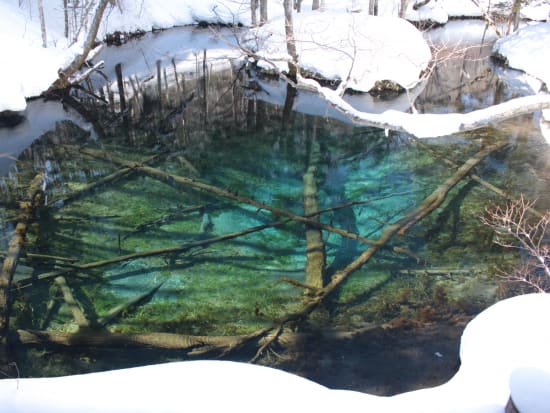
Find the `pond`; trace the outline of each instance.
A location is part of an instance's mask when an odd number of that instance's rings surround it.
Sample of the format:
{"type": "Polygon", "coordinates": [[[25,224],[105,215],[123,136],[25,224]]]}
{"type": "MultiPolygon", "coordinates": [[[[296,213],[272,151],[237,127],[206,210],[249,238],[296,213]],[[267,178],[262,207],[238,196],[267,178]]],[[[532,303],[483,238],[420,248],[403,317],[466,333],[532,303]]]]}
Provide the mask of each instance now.
{"type": "MultiPolygon", "coordinates": [[[[214,70],[195,53],[195,70],[164,67],[160,82],[130,75],[125,82],[125,102],[121,103],[115,83],[108,87],[96,79],[97,100],[81,95],[91,126],[75,115],[43,134],[19,155],[15,164],[0,180],[1,249],[6,250],[15,230],[18,200],[26,199],[30,183],[41,173],[45,202],[28,227],[26,250],[16,271],[11,329],[21,331],[12,349],[22,375],[26,377],[78,373],[195,357],[223,357],[249,361],[261,345],[253,343],[228,353],[212,344],[177,349],[155,344],[165,332],[182,337],[238,337],[256,332],[291,314],[298,313],[315,298],[320,288],[306,288],[320,278],[325,285],[376,243],[388,226],[406,216],[482,148],[497,143],[502,147],[486,156],[473,171],[479,179],[463,178],[449,193],[440,207],[402,234],[391,237],[365,264],[357,267],[306,316],[287,322],[288,340],[264,349],[259,362],[279,366],[330,385],[387,394],[445,381],[457,367],[458,336],[466,321],[507,293],[496,274],[519,263],[518,252],[494,246],[492,230],[480,222],[486,207],[507,201],[481,184],[480,180],[504,189],[513,197],[536,199],[539,210],[548,209],[549,153],[537,129],[537,116],[526,116],[492,128],[436,140],[418,141],[404,134],[355,127],[318,98],[300,90],[296,95],[281,81],[266,78],[228,58],[225,70],[214,70]],[[375,358],[401,339],[404,353],[416,352],[409,361],[375,358]],[[436,377],[420,374],[426,360],[444,365],[436,377]],[[376,383],[385,371],[395,374],[393,385],[376,383]],[[396,380],[407,369],[411,377],[408,382],[396,380]],[[446,341],[436,337],[438,329],[451,337],[446,341]]],[[[521,89],[488,58],[490,46],[477,47],[478,39],[444,59],[418,94],[414,107],[420,111],[468,111],[522,94],[521,89]]],[[[409,104],[402,96],[390,102],[364,95],[351,95],[357,106],[378,109],[409,104]]],[[[125,55],[124,46],[107,53],[125,55]]]]}

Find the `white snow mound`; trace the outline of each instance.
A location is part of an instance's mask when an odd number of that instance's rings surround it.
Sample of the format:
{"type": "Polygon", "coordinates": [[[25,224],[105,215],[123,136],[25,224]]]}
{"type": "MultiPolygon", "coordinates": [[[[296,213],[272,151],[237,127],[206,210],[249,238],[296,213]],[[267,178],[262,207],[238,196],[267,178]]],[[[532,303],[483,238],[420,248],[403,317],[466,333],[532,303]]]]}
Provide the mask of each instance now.
{"type": "MultiPolygon", "coordinates": [[[[330,13],[308,12],[294,15],[294,34],[300,67],[329,80],[345,80],[349,78],[349,88],[363,92],[370,91],[377,81],[390,80],[407,89],[414,87],[418,82],[422,71],[426,68],[431,58],[431,52],[421,33],[410,23],[400,18],[388,16],[372,16],[362,13],[334,12],[330,13]]],[[[259,64],[265,68],[286,71],[289,57],[287,53],[284,18],[278,18],[257,29],[245,44],[266,60],[259,64]]]]}
{"type": "Polygon", "coordinates": [[[521,70],[543,81],[549,88],[550,84],[550,23],[540,23],[532,25],[526,26],[511,34],[498,40],[493,47],[493,52],[506,58],[508,65],[513,68],[521,70]]]}

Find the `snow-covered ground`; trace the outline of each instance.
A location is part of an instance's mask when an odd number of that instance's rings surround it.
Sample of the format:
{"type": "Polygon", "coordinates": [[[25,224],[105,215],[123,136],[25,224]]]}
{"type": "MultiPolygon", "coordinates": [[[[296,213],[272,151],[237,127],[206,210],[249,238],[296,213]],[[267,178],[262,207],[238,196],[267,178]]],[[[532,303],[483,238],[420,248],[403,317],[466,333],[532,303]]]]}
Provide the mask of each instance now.
{"type": "MultiPolygon", "coordinates": [[[[36,2],[29,0],[1,0],[0,5],[0,67],[0,112],[5,110],[22,111],[26,106],[25,98],[36,96],[48,88],[58,75],[58,70],[65,67],[76,54],[80,53],[84,37],[82,32],[73,45],[64,37],[63,16],[60,2],[56,0],[44,0],[47,48],[42,47],[42,40],[36,2]]],[[[425,46],[414,40],[417,36],[401,22],[390,23],[386,20],[380,20],[385,30],[380,36],[374,30],[363,35],[365,15],[368,8],[368,0],[326,0],[326,12],[315,12],[324,29],[322,35],[331,44],[340,41],[348,41],[346,52],[353,54],[357,51],[371,49],[370,54],[376,54],[376,62],[383,65],[373,72],[388,73],[408,86],[411,78],[418,75],[418,65],[423,63],[426,58],[425,46]],[[371,45],[388,37],[386,33],[400,34],[404,30],[411,34],[400,50],[395,49],[395,42],[390,42],[391,51],[387,57],[381,52],[384,48],[372,49],[371,45]],[[342,21],[353,20],[360,33],[350,42],[350,36],[342,37],[342,21]],[[395,55],[402,52],[401,64],[396,64],[395,55]],[[326,22],[333,23],[328,28],[326,22]]],[[[135,1],[122,0],[117,2],[117,6],[108,8],[98,35],[99,40],[116,30],[125,32],[194,24],[201,21],[249,25],[251,18],[247,0],[149,0],[135,1]]],[[[471,0],[434,0],[415,11],[411,0],[407,13],[407,19],[443,22],[453,16],[479,16],[490,0],[481,1],[481,7],[474,6],[471,0]]],[[[326,50],[321,53],[322,59],[307,46],[303,58],[308,68],[315,72],[345,79],[350,69],[349,64],[335,65],[335,58],[325,56],[326,50]]],[[[379,0],[379,14],[383,16],[395,16],[399,10],[400,0],[379,0]]],[[[268,15],[271,27],[283,15],[282,0],[270,0],[268,4],[268,15]]],[[[531,19],[548,20],[549,6],[541,1],[538,7],[527,8],[526,12],[531,19]]],[[[306,44],[319,35],[319,25],[299,26],[306,44]]],[[[541,33],[539,53],[529,55],[550,55],[550,37],[547,32],[541,33]]],[[[359,73],[356,86],[362,91],[371,82],[371,76],[364,77],[359,73]],[[370,79],[361,87],[361,78],[370,79]]],[[[302,7],[304,12],[295,19],[307,22],[311,19],[305,11],[311,8],[311,2],[304,1],[302,7]]],[[[521,46],[506,51],[509,60],[513,62],[516,51],[525,49],[521,46]]],[[[353,68],[353,75],[361,72],[366,64],[361,62],[353,68]]],[[[280,23],[272,33],[281,33],[280,23]]],[[[204,49],[203,45],[195,44],[196,51],[204,49]]],[[[535,65],[540,67],[538,63],[526,66],[531,71],[535,65]]],[[[349,26],[343,33],[349,33],[349,26]]]]}
{"type": "Polygon", "coordinates": [[[460,349],[461,365],[456,375],[448,382],[440,386],[389,397],[380,397],[352,391],[332,390],[300,377],[271,368],[248,364],[220,361],[199,361],[171,363],[91,374],[53,378],[0,380],[0,401],[3,411],[14,413],[137,413],[198,411],[205,412],[305,412],[332,413],[337,412],[432,413],[503,413],[510,394],[521,413],[544,413],[550,411],[550,394],[548,388],[550,381],[550,325],[547,318],[550,313],[550,294],[529,294],[501,301],[480,314],[466,326],[462,336],[460,349]]]}

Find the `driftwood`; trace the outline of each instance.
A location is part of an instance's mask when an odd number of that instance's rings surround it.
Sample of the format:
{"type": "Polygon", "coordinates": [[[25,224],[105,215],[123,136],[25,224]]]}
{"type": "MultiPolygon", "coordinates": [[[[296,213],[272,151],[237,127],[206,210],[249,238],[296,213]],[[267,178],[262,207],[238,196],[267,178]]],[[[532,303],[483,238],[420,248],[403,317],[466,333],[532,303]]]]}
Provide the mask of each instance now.
{"type": "Polygon", "coordinates": [[[496,124],[504,120],[545,109],[550,108],[550,95],[544,94],[515,98],[505,102],[485,108],[462,114],[424,114],[408,113],[391,110],[378,114],[359,111],[339,96],[337,91],[322,86],[315,80],[298,76],[296,87],[300,89],[307,90],[318,94],[327,101],[333,107],[358,125],[374,127],[409,133],[420,138],[431,138],[451,135],[457,133],[479,129],[492,123],[496,124]],[[437,125],[437,128],[430,128],[426,125],[437,125]]]}
{"type": "Polygon", "coordinates": [[[30,284],[35,281],[42,281],[58,277],[58,276],[67,275],[76,271],[84,271],[134,259],[142,258],[161,255],[166,255],[184,252],[194,248],[205,247],[211,244],[236,238],[283,224],[288,221],[279,221],[254,227],[220,236],[197,241],[190,242],[183,245],[153,250],[145,251],[119,256],[104,260],[81,264],[66,263],[65,268],[58,270],[40,274],[36,276],[22,279],[18,281],[17,286],[22,287],[30,284]]]}
{"type": "Polygon", "coordinates": [[[43,175],[38,173],[32,181],[29,186],[27,197],[28,199],[20,202],[18,220],[13,237],[10,239],[8,250],[5,256],[0,274],[0,364],[5,364],[7,361],[7,335],[9,326],[10,308],[10,292],[13,279],[18,263],[20,257],[24,250],[26,235],[28,226],[32,219],[35,211],[43,204],[44,198],[42,190],[43,175]]]}
{"type": "MultiPolygon", "coordinates": [[[[135,232],[141,232],[152,227],[156,227],[181,218],[183,215],[192,213],[193,212],[201,212],[208,208],[204,205],[198,205],[192,207],[184,208],[173,213],[168,214],[159,218],[148,221],[138,225],[134,227],[135,232]]],[[[125,238],[126,238],[130,235],[126,235],[125,238]]]]}
{"type": "MultiPolygon", "coordinates": [[[[284,326],[288,323],[305,319],[335,290],[354,272],[360,268],[396,234],[403,233],[414,224],[429,214],[442,203],[449,191],[462,179],[488,154],[503,146],[496,144],[482,149],[464,164],[417,207],[395,223],[387,225],[383,230],[381,236],[350,264],[336,272],[326,286],[316,290],[308,298],[301,310],[288,314],[269,325],[251,334],[239,336],[216,337],[191,336],[166,333],[129,334],[111,333],[105,330],[93,331],[86,330],[71,334],[71,333],[48,331],[32,331],[18,330],[16,339],[23,344],[52,343],[69,346],[128,346],[151,347],[169,349],[188,350],[190,355],[203,354],[204,352],[216,350],[224,354],[253,341],[259,349],[255,359],[276,340],[283,340],[285,335],[284,326]]],[[[136,165],[132,168],[148,173],[156,177],[216,193],[219,189],[211,186],[182,177],[170,175],[152,168],[136,165]]],[[[238,195],[234,194],[229,198],[240,201],[238,195]]],[[[100,263],[104,265],[115,261],[107,260],[100,263]]],[[[224,194],[231,194],[227,191],[220,190],[224,194]]],[[[83,264],[82,269],[91,264],[83,264]]],[[[92,263],[95,267],[99,263],[92,263]]]]}
{"type": "MultiPolygon", "coordinates": [[[[24,251],[20,256],[20,258],[24,258],[42,260],[48,260],[73,263],[79,260],[78,259],[58,256],[49,255],[47,254],[31,253],[24,251]]],[[[6,257],[8,253],[7,251],[0,251],[0,256],[6,257]]]]}
{"type": "Polygon", "coordinates": [[[154,256],[171,254],[184,252],[194,248],[205,247],[214,243],[220,242],[236,238],[276,226],[282,225],[283,221],[278,221],[271,223],[257,226],[224,235],[197,241],[190,242],[179,246],[165,248],[140,252],[119,256],[104,260],[78,265],[72,265],[72,269],[83,270],[87,270],[129,260],[154,256]]]}

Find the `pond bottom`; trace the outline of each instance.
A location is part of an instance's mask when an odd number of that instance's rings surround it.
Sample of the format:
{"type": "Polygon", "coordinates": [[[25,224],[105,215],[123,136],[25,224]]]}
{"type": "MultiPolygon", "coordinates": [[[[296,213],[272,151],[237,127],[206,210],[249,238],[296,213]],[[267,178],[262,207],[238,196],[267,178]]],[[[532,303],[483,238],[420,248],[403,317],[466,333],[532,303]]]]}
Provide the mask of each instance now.
{"type": "Polygon", "coordinates": [[[445,321],[421,325],[407,325],[385,328],[376,328],[348,337],[343,336],[331,338],[325,334],[321,337],[312,335],[296,349],[297,364],[287,362],[281,363],[278,367],[307,378],[333,389],[352,390],[382,396],[389,396],[401,393],[439,385],[448,381],[458,370],[460,364],[459,355],[460,340],[463,330],[469,319],[465,318],[454,322],[445,321]]]}

